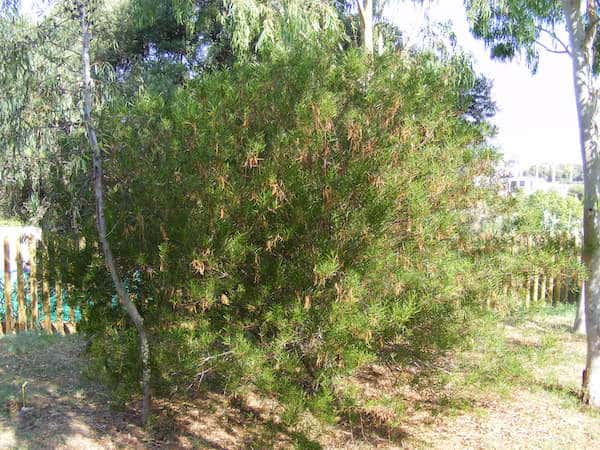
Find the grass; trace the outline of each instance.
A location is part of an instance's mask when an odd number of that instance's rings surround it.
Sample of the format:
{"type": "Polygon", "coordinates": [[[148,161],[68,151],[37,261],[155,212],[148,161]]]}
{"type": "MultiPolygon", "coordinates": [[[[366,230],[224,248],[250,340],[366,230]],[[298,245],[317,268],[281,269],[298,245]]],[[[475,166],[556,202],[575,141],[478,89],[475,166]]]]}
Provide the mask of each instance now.
{"type": "Polygon", "coordinates": [[[15,335],[7,335],[2,338],[3,351],[8,354],[21,355],[29,353],[33,347],[37,347],[37,351],[44,351],[60,342],[64,340],[62,336],[56,335],[49,335],[32,332],[26,332],[15,335]]]}
{"type": "Polygon", "coordinates": [[[23,226],[27,225],[23,222],[17,219],[13,218],[8,218],[0,217],[0,226],[23,226]]]}
{"type": "MultiPolygon", "coordinates": [[[[582,351],[574,352],[570,351],[571,345],[582,340],[569,332],[569,325],[575,313],[574,305],[564,305],[557,307],[540,307],[529,312],[519,312],[504,320],[499,321],[491,314],[478,319],[478,324],[474,327],[476,331],[455,354],[458,368],[447,381],[468,390],[470,388],[488,390],[503,395],[510,395],[515,388],[527,388],[534,389],[560,385],[559,375],[572,371],[574,367],[581,366],[582,351]]],[[[569,385],[562,388],[571,391],[575,386],[569,385]]]]}
{"type": "Polygon", "coordinates": [[[80,448],[96,443],[144,448],[146,441],[183,448],[296,448],[300,449],[337,448],[363,449],[372,448],[497,448],[500,442],[504,448],[553,448],[600,448],[600,436],[576,431],[600,429],[600,413],[581,406],[577,397],[585,350],[584,338],[570,333],[569,327],[575,313],[574,306],[542,307],[500,319],[492,315],[479,316],[472,324],[473,333],[466,336],[459,348],[434,360],[408,360],[400,364],[388,362],[366,366],[357,375],[339,381],[338,394],[346,412],[330,422],[308,415],[302,417],[294,427],[286,427],[278,417],[278,405],[265,398],[239,398],[234,401],[223,393],[207,393],[197,398],[156,399],[152,428],[146,431],[130,427],[120,431],[120,424],[137,416],[136,412],[107,412],[108,399],[99,386],[88,385],[83,378],[87,366],[81,355],[83,344],[80,337],[27,334],[0,339],[0,406],[10,399],[18,401],[19,387],[25,380],[35,414],[23,424],[14,426],[9,418],[0,416],[0,448],[4,429],[12,431],[16,444],[40,446],[62,429],[64,443],[79,432],[80,448]],[[130,414],[129,419],[114,420],[115,414],[130,414]],[[44,417],[53,417],[54,423],[46,424],[44,417]]]}
{"type": "Polygon", "coordinates": [[[600,417],[600,412],[581,405],[579,398],[581,375],[585,362],[585,338],[571,333],[570,329],[575,313],[576,305],[560,305],[556,307],[541,307],[528,313],[520,313],[499,324],[488,323],[488,332],[483,340],[479,341],[477,350],[481,352],[480,358],[467,362],[467,353],[461,356],[468,375],[465,379],[465,386],[469,384],[503,394],[509,395],[516,390],[525,389],[534,392],[545,392],[553,395],[561,407],[583,412],[592,417],[600,417]]]}

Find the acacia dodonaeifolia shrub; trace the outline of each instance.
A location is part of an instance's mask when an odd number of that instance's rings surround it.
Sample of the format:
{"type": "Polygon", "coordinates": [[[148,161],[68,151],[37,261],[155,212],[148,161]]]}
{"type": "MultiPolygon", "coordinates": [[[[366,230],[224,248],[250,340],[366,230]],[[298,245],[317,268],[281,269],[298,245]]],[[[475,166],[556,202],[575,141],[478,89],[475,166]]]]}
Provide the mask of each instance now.
{"type": "MultiPolygon", "coordinates": [[[[461,302],[472,297],[461,281],[469,278],[474,265],[463,249],[470,236],[470,216],[464,213],[485,195],[473,180],[489,172],[494,155],[483,146],[483,130],[463,120],[462,92],[469,88],[470,73],[457,60],[439,61],[429,54],[416,57],[386,56],[369,65],[357,51],[341,54],[295,55],[261,63],[248,63],[189,81],[168,99],[145,93],[133,103],[104,111],[102,140],[107,160],[107,216],[113,248],[150,333],[156,389],[172,390],[210,379],[231,391],[252,387],[276,394],[294,413],[307,406],[325,412],[334,404],[334,380],[375,359],[381,351],[422,348],[448,342],[456,331],[461,302]]],[[[120,390],[128,392],[137,376],[134,330],[115,305],[97,300],[87,308],[85,328],[96,336],[90,349],[120,390]]],[[[103,282],[98,271],[86,278],[96,297],[103,282]]]]}

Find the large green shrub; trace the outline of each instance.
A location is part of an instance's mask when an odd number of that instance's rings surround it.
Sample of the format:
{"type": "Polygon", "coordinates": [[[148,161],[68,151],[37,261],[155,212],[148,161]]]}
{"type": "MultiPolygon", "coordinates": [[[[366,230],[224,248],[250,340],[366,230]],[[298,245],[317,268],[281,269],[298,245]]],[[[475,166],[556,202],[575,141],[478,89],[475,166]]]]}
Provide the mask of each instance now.
{"type": "MultiPolygon", "coordinates": [[[[370,65],[357,51],[343,54],[295,54],[259,64],[247,64],[193,79],[167,99],[145,93],[134,102],[105,111],[102,125],[107,177],[107,216],[114,252],[151,335],[155,388],[173,390],[211,377],[228,389],[258,388],[278,395],[294,412],[308,405],[325,412],[334,405],[333,386],[337,378],[378,357],[382,351],[422,350],[449,341],[460,326],[461,302],[476,300],[462,281],[472,276],[473,262],[463,248],[471,236],[471,215],[465,213],[484,194],[473,180],[488,173],[494,155],[483,147],[483,130],[463,119],[464,95],[473,77],[460,60],[440,61],[430,54],[413,57],[387,56],[370,65]]],[[[133,329],[114,303],[98,300],[89,304],[85,326],[95,337],[91,348],[99,364],[125,394],[137,378],[133,329]]],[[[110,287],[101,271],[90,272],[87,287],[95,299],[110,298],[110,287]]]]}

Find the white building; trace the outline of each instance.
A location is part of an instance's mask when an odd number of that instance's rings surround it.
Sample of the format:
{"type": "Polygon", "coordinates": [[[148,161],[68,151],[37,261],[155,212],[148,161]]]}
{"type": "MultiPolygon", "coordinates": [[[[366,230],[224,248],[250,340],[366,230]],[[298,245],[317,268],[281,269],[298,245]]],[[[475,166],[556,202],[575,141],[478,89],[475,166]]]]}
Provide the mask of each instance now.
{"type": "Polygon", "coordinates": [[[553,182],[549,182],[544,179],[533,176],[512,176],[504,179],[504,186],[507,193],[511,193],[519,191],[528,195],[540,191],[547,192],[554,191],[564,196],[568,195],[570,189],[576,184],[572,184],[553,182]]]}

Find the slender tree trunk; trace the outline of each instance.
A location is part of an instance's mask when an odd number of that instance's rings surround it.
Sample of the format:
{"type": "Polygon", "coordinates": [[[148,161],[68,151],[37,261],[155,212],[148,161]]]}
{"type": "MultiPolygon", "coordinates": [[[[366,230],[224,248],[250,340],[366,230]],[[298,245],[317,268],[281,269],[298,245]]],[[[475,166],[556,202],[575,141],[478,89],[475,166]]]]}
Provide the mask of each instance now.
{"type": "Polygon", "coordinates": [[[562,285],[562,289],[560,301],[563,303],[568,303],[569,291],[570,288],[568,280],[565,278],[563,278],[562,285]]]}
{"type": "Polygon", "coordinates": [[[573,327],[573,333],[577,334],[586,335],[585,316],[585,282],[581,285],[580,298],[578,302],[578,306],[576,315],[573,327]]]}
{"type": "Polygon", "coordinates": [[[510,285],[510,291],[509,295],[511,299],[511,301],[517,299],[518,299],[518,295],[516,287],[515,279],[514,279],[513,275],[510,275],[510,282],[509,287],[510,285]]]}
{"type": "Polygon", "coordinates": [[[142,364],[142,378],[141,383],[143,392],[142,411],[142,422],[146,425],[150,411],[150,382],[149,345],[142,318],[137,308],[129,297],[118,273],[117,268],[107,236],[104,214],[103,183],[102,157],[91,115],[92,111],[92,87],[89,50],[90,46],[90,33],[87,7],[84,0],[80,5],[82,40],[83,105],[84,122],[92,156],[94,193],[96,205],[96,218],[99,237],[107,266],[116,290],[119,301],[128,314],[137,330],[140,343],[140,356],[142,364]]]}
{"type": "MultiPolygon", "coordinates": [[[[582,400],[594,407],[600,407],[600,231],[600,215],[597,210],[600,199],[600,126],[598,106],[598,93],[592,69],[593,61],[593,48],[596,24],[586,25],[580,7],[580,0],[563,0],[563,8],[570,41],[572,65],[579,126],[584,178],[584,203],[582,259],[590,276],[585,286],[585,313],[587,337],[587,349],[586,366],[582,380],[582,400]]],[[[589,2],[593,12],[596,6],[589,2]]]]}
{"type": "Polygon", "coordinates": [[[75,325],[76,320],[75,315],[75,300],[73,297],[74,293],[73,295],[74,290],[72,285],[67,286],[67,294],[69,310],[69,322],[70,324],[75,325]]]}
{"type": "Polygon", "coordinates": [[[373,55],[374,47],[374,31],[373,8],[373,0],[357,0],[357,2],[359,13],[361,29],[361,43],[364,53],[369,56],[373,55]]]}

